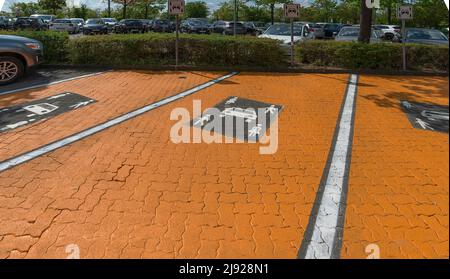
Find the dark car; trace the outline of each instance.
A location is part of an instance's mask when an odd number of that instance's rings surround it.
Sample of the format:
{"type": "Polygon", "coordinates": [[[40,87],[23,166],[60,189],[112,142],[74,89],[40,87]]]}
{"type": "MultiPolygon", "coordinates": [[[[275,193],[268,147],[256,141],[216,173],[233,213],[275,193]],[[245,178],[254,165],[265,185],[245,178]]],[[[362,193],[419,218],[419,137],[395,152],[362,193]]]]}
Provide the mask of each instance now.
{"type": "Polygon", "coordinates": [[[98,18],[98,19],[92,18],[94,19],[88,19],[83,27],[83,33],[84,35],[95,34],[108,34],[108,28],[104,21],[103,20],[98,18]]]}
{"type": "Polygon", "coordinates": [[[145,32],[147,32],[151,30],[151,28],[153,21],[149,19],[141,19],[140,21],[142,22],[144,26],[145,32]]]}
{"type": "MultiPolygon", "coordinates": [[[[220,33],[226,35],[233,35],[234,33],[234,22],[222,21],[216,21],[211,28],[212,32],[215,33],[220,33]]],[[[236,34],[247,34],[247,29],[242,23],[238,22],[236,24],[236,34]]]]}
{"type": "Polygon", "coordinates": [[[13,25],[13,29],[18,30],[29,30],[38,31],[47,30],[48,26],[43,20],[39,18],[20,17],[18,18],[17,18],[13,25]]]}
{"type": "Polygon", "coordinates": [[[151,30],[155,32],[171,32],[174,30],[175,26],[176,25],[172,24],[169,20],[155,19],[157,20],[153,20],[151,30]]]}
{"type": "Polygon", "coordinates": [[[242,22],[242,23],[246,29],[246,34],[253,35],[258,35],[262,33],[259,30],[253,22],[242,22]]]}
{"type": "Polygon", "coordinates": [[[43,45],[39,41],[23,37],[7,35],[0,35],[0,85],[11,83],[23,76],[26,71],[40,64],[43,60],[43,45]]]}
{"type": "Polygon", "coordinates": [[[205,21],[197,19],[188,19],[183,21],[180,25],[180,31],[183,33],[188,33],[205,34],[209,34],[210,32],[210,25],[205,21]]]}
{"type": "Polygon", "coordinates": [[[324,34],[324,38],[329,38],[327,39],[333,38],[338,34],[340,30],[343,26],[342,24],[334,23],[328,23],[323,26],[324,34]]]}
{"type": "Polygon", "coordinates": [[[114,28],[114,32],[117,33],[125,33],[123,34],[130,33],[145,33],[146,29],[146,28],[142,21],[137,19],[122,19],[114,28]]]}
{"type": "Polygon", "coordinates": [[[10,29],[12,25],[11,23],[11,19],[8,17],[4,16],[0,16],[0,29],[10,29]]]}

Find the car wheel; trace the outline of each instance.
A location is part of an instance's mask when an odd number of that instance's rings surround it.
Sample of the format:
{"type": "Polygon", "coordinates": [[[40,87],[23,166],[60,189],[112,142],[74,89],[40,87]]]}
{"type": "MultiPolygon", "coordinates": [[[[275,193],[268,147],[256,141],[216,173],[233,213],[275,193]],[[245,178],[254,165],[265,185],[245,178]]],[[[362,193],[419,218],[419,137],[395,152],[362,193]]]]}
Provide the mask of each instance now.
{"type": "Polygon", "coordinates": [[[0,85],[11,83],[23,76],[24,72],[24,65],[22,61],[14,57],[11,57],[8,56],[4,57],[0,57],[0,85]]]}

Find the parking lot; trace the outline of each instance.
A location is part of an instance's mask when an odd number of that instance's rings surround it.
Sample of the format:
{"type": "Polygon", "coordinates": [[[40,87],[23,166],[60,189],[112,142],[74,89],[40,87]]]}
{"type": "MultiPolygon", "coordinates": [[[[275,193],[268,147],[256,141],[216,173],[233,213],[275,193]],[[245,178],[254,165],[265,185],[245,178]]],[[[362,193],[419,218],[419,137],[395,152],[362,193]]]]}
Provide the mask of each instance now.
{"type": "Polygon", "coordinates": [[[422,76],[385,76],[340,74],[187,72],[81,70],[72,72],[50,81],[30,78],[21,83],[0,88],[0,110],[51,99],[69,91],[89,100],[88,104],[20,126],[0,122],[11,129],[0,132],[0,258],[67,258],[75,246],[82,258],[316,258],[322,257],[365,258],[378,252],[379,258],[448,258],[449,254],[449,160],[448,123],[446,132],[439,132],[426,125],[418,128],[408,117],[400,101],[446,106],[448,119],[448,77],[422,76]],[[271,125],[270,135],[277,129],[277,150],[271,154],[259,154],[263,143],[174,143],[170,132],[176,122],[170,114],[181,107],[193,115],[195,101],[201,101],[202,112],[231,97],[282,106],[277,116],[278,126],[271,125]],[[337,209],[326,202],[330,197],[337,209]],[[323,226],[325,218],[332,221],[323,226]]]}

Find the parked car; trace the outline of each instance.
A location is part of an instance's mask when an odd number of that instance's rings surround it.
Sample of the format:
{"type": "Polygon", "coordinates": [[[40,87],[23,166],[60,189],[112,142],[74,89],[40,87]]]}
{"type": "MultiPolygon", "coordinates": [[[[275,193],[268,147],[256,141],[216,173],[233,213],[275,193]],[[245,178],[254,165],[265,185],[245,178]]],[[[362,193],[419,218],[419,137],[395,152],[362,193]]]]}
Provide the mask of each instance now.
{"type": "Polygon", "coordinates": [[[117,33],[124,33],[122,34],[131,33],[145,33],[146,29],[146,28],[141,20],[135,19],[122,19],[114,28],[114,32],[117,33]]]}
{"type": "Polygon", "coordinates": [[[108,28],[104,21],[100,18],[91,18],[93,19],[88,19],[83,27],[83,33],[84,35],[95,34],[108,34],[108,28]]]}
{"type": "Polygon", "coordinates": [[[118,23],[117,19],[113,18],[102,18],[103,22],[104,21],[108,28],[108,31],[113,31],[115,27],[118,23]]]}
{"type": "MultiPolygon", "coordinates": [[[[212,25],[211,29],[213,33],[219,33],[225,35],[233,35],[234,33],[234,22],[226,21],[217,21],[212,25]]],[[[240,35],[244,35],[247,34],[247,29],[241,22],[237,22],[236,25],[236,34],[240,35]]]]}
{"type": "Polygon", "coordinates": [[[254,22],[256,21],[252,22],[255,27],[257,31],[258,35],[263,33],[267,30],[266,23],[262,22],[254,22]]]}
{"type": "Polygon", "coordinates": [[[153,22],[151,29],[152,31],[157,32],[171,32],[174,30],[175,26],[175,25],[170,22],[169,20],[155,19],[153,22]]]}
{"type": "Polygon", "coordinates": [[[409,43],[414,43],[432,45],[449,45],[449,42],[448,37],[445,36],[441,31],[432,29],[416,28],[407,28],[406,31],[406,42],[409,43]]]}
{"type": "Polygon", "coordinates": [[[84,19],[80,18],[72,18],[70,19],[75,25],[76,23],[80,32],[84,31],[83,30],[83,27],[85,23],[84,19]]]}
{"type": "Polygon", "coordinates": [[[153,21],[149,19],[141,19],[141,23],[142,22],[144,26],[145,32],[147,32],[151,30],[151,28],[153,21]]]}
{"type": "Polygon", "coordinates": [[[55,20],[49,24],[49,30],[56,31],[63,31],[73,34],[79,33],[79,28],[77,23],[72,21],[69,19],[57,19],[55,20]]]}
{"type": "Polygon", "coordinates": [[[210,33],[210,28],[209,24],[205,21],[190,18],[183,21],[180,25],[180,32],[185,33],[208,34],[210,33]]]}
{"type": "MultiPolygon", "coordinates": [[[[358,26],[346,26],[348,27],[343,27],[339,32],[335,38],[336,41],[357,41],[359,36],[360,31],[360,27],[358,26]]],[[[372,29],[371,37],[370,39],[370,43],[379,43],[383,41],[384,39],[383,33],[380,30],[372,29]]]]}
{"type": "Polygon", "coordinates": [[[5,16],[0,16],[0,29],[9,29],[11,25],[10,22],[10,18],[5,16]]]}
{"type": "Polygon", "coordinates": [[[48,30],[48,26],[43,20],[39,18],[24,17],[21,17],[17,18],[13,25],[13,29],[18,30],[30,30],[37,31],[48,30]]]}
{"type": "Polygon", "coordinates": [[[47,24],[55,20],[56,18],[56,16],[52,15],[35,14],[34,14],[29,17],[31,18],[38,18],[42,20],[43,22],[47,24]]]}
{"type": "Polygon", "coordinates": [[[23,76],[26,72],[39,64],[43,61],[43,45],[39,41],[23,37],[7,35],[0,35],[0,85],[11,83],[23,76]]]}
{"type": "MultiPolygon", "coordinates": [[[[290,45],[291,41],[291,25],[284,23],[275,24],[270,26],[262,35],[258,36],[260,38],[268,38],[278,40],[284,45],[290,45]]],[[[293,29],[293,35],[294,43],[306,40],[311,39],[311,35],[308,29],[305,25],[301,24],[294,24],[293,29]]]]}
{"type": "Polygon", "coordinates": [[[241,22],[246,29],[246,34],[251,35],[252,35],[256,36],[261,34],[261,33],[258,29],[253,22],[241,22]]]}
{"type": "Polygon", "coordinates": [[[337,35],[343,26],[342,24],[334,23],[328,23],[323,26],[324,32],[324,38],[332,39],[333,38],[337,35]]]}
{"type": "Polygon", "coordinates": [[[401,31],[401,27],[397,25],[373,25],[374,28],[380,30],[383,34],[386,40],[393,40],[399,35],[401,31]]]}
{"type": "Polygon", "coordinates": [[[296,24],[300,24],[306,26],[306,27],[311,34],[311,37],[315,39],[323,39],[324,37],[324,29],[323,25],[317,24],[317,23],[301,21],[297,21],[299,22],[293,22],[296,24]]]}

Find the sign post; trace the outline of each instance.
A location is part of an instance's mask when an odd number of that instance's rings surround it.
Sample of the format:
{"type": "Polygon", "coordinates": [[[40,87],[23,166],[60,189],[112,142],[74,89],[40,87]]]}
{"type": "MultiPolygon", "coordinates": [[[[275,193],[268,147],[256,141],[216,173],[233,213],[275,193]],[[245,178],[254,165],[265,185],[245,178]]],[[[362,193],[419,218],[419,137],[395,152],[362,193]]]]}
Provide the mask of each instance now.
{"type": "Polygon", "coordinates": [[[300,5],[298,4],[284,4],[285,18],[290,18],[291,46],[290,44],[291,60],[291,67],[294,67],[295,62],[294,59],[294,18],[298,18],[299,16],[300,5]]]}
{"type": "Polygon", "coordinates": [[[406,39],[407,35],[406,28],[406,20],[412,20],[413,18],[413,6],[409,5],[405,5],[401,6],[398,6],[397,13],[397,18],[402,21],[402,49],[403,71],[407,71],[407,65],[406,46],[406,39]]]}
{"type": "Polygon", "coordinates": [[[175,15],[176,17],[176,30],[175,51],[175,66],[176,70],[178,67],[178,63],[179,57],[178,53],[179,53],[178,49],[179,39],[179,15],[184,13],[185,0],[169,0],[168,3],[168,13],[171,15],[175,15]]]}

